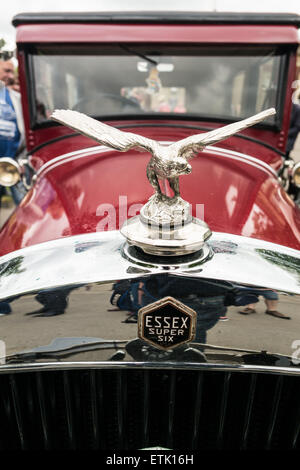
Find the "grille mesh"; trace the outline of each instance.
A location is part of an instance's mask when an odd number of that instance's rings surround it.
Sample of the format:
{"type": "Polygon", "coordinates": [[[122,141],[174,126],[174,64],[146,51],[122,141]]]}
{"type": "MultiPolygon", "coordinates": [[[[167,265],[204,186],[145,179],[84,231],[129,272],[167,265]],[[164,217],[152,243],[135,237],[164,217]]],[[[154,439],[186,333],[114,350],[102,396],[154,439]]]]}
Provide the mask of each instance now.
{"type": "Polygon", "coordinates": [[[258,374],[220,371],[160,370],[131,369],[123,370],[92,370],[68,370],[31,372],[0,375],[0,449],[102,449],[106,450],[137,449],[153,446],[190,450],[207,449],[299,449],[300,393],[299,377],[262,373],[258,374]]]}

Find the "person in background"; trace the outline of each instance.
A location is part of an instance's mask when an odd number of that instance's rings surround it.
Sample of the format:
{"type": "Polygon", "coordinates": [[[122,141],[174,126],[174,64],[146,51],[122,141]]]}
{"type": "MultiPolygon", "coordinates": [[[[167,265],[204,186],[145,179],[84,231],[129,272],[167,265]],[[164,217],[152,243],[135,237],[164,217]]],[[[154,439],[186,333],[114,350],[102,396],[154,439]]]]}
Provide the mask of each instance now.
{"type": "MultiPolygon", "coordinates": [[[[25,144],[24,125],[21,104],[21,97],[20,93],[12,89],[15,79],[14,66],[11,60],[7,60],[7,57],[2,53],[0,53],[0,156],[15,158],[21,154],[21,152],[25,150],[25,144]]],[[[17,206],[26,194],[22,183],[18,183],[18,184],[10,188],[14,202],[17,206]]],[[[3,188],[0,188],[0,196],[2,196],[3,188]]]]}
{"type": "Polygon", "coordinates": [[[6,86],[13,84],[15,78],[14,67],[14,66],[11,60],[6,58],[4,54],[0,52],[0,79],[4,84],[6,86]]]}
{"type": "Polygon", "coordinates": [[[10,84],[9,87],[11,89],[19,93],[20,93],[20,87],[19,80],[17,76],[15,76],[13,83],[10,84]]]}
{"type": "MultiPolygon", "coordinates": [[[[260,296],[264,297],[264,300],[267,308],[265,312],[266,314],[282,319],[286,319],[288,320],[292,318],[278,311],[277,308],[279,302],[279,298],[277,292],[269,289],[262,289],[258,290],[252,289],[251,293],[257,296],[256,302],[258,302],[258,297],[260,296]]],[[[239,311],[240,314],[247,315],[251,314],[256,313],[255,307],[254,303],[246,305],[244,309],[239,311]]]]}

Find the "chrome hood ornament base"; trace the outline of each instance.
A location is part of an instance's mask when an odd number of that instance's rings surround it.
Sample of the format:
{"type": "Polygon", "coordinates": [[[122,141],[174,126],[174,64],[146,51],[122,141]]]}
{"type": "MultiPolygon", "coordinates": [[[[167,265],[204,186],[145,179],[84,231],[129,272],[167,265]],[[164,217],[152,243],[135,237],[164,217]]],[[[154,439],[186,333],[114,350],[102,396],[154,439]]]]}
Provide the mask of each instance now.
{"type": "Polygon", "coordinates": [[[200,250],[211,234],[210,230],[206,223],[191,216],[189,203],[180,197],[179,176],[190,174],[192,169],[188,161],[207,146],[225,139],[244,129],[257,123],[274,114],[276,110],[272,108],[243,120],[212,131],[191,136],[169,145],[165,146],[154,140],[133,133],[121,131],[89,117],[76,111],[68,110],[57,110],[52,114],[52,119],[72,128],[104,145],[119,151],[125,152],[133,148],[141,148],[151,153],[152,156],[147,167],[147,176],[150,183],[156,192],[141,209],[140,215],[128,220],[121,229],[121,233],[127,238],[129,244],[138,246],[147,253],[155,255],[174,256],[191,253],[200,250]],[[159,180],[166,180],[175,196],[170,197],[163,193],[160,185],[159,180]]]}
{"type": "Polygon", "coordinates": [[[139,215],[127,220],[121,229],[121,233],[126,237],[129,244],[140,247],[147,254],[162,256],[179,256],[193,253],[202,249],[205,241],[211,236],[211,231],[206,223],[198,219],[192,217],[190,221],[181,225],[173,226],[149,224],[145,223],[139,215]]]}
{"type": "Polygon", "coordinates": [[[147,203],[141,208],[140,215],[141,221],[149,225],[149,224],[157,226],[171,226],[169,227],[181,226],[191,222],[192,217],[190,213],[190,204],[179,196],[168,197],[167,195],[161,193],[157,193],[150,197],[147,203]]]}

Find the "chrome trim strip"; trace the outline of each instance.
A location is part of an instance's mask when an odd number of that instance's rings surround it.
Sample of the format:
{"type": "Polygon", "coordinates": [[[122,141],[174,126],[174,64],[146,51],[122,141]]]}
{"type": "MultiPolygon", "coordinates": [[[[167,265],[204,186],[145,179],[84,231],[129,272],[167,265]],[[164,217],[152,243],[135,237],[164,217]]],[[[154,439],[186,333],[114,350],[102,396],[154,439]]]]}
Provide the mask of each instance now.
{"type": "Polygon", "coordinates": [[[244,162],[261,169],[263,169],[263,168],[269,172],[274,176],[278,178],[277,172],[267,163],[255,157],[250,156],[250,155],[226,149],[220,147],[210,146],[209,146],[205,149],[213,151],[216,154],[233,159],[240,161],[244,161],[244,162]],[[220,155],[223,153],[225,155],[220,155]]]}
{"type": "Polygon", "coordinates": [[[170,362],[127,362],[101,361],[97,362],[89,361],[83,362],[60,362],[32,363],[5,365],[0,366],[0,373],[18,373],[34,371],[55,370],[93,369],[143,369],[147,370],[151,369],[162,370],[180,370],[184,369],[189,370],[211,370],[229,372],[246,372],[278,374],[300,376],[300,367],[290,368],[292,367],[283,367],[252,365],[230,365],[215,363],[214,364],[208,363],[170,362]]]}
{"type": "MultiPolygon", "coordinates": [[[[32,254],[41,251],[41,249],[45,251],[54,248],[61,248],[67,244],[71,246],[75,243],[82,243],[98,241],[104,243],[106,238],[110,238],[110,241],[116,241],[125,242],[124,237],[120,235],[120,233],[117,229],[116,231],[96,232],[65,237],[40,243],[14,251],[0,257],[0,265],[15,258],[17,256],[22,256],[32,254]]],[[[259,244],[263,248],[286,253],[292,256],[300,257],[300,251],[286,246],[254,238],[222,232],[213,232],[212,238],[213,237],[220,239],[237,243],[242,241],[253,247],[257,248],[259,244]]],[[[170,260],[169,266],[173,266],[172,260],[170,260]]],[[[155,263],[155,258],[153,258],[153,266],[155,263]]],[[[212,239],[208,240],[210,244],[212,239]]]]}
{"type": "MultiPolygon", "coordinates": [[[[65,163],[93,155],[96,153],[104,153],[113,151],[111,149],[102,145],[101,145],[66,153],[54,158],[40,167],[36,174],[36,178],[47,172],[65,163]]],[[[207,146],[203,152],[213,152],[219,156],[226,158],[229,158],[246,163],[259,169],[267,171],[277,178],[278,178],[276,171],[267,163],[259,159],[246,154],[214,146],[207,146]]],[[[160,144],[167,145],[174,143],[173,141],[159,141],[160,144]]]]}
{"type": "Polygon", "coordinates": [[[80,158],[92,155],[99,152],[103,153],[108,152],[113,150],[101,145],[99,146],[95,146],[84,149],[82,149],[64,154],[61,155],[50,160],[40,167],[36,174],[38,178],[44,171],[48,171],[66,162],[80,158]]]}

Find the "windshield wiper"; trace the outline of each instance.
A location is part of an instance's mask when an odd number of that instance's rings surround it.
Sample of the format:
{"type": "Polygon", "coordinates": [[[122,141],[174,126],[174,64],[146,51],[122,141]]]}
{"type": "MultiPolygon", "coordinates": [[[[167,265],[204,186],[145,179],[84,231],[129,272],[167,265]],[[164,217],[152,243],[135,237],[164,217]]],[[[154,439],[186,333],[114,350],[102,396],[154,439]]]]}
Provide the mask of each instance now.
{"type": "Polygon", "coordinates": [[[158,65],[158,62],[153,59],[150,58],[145,55],[132,50],[126,46],[122,45],[119,45],[119,47],[127,52],[128,52],[133,55],[135,55],[141,58],[142,58],[152,64],[156,66],[158,65]]]}

